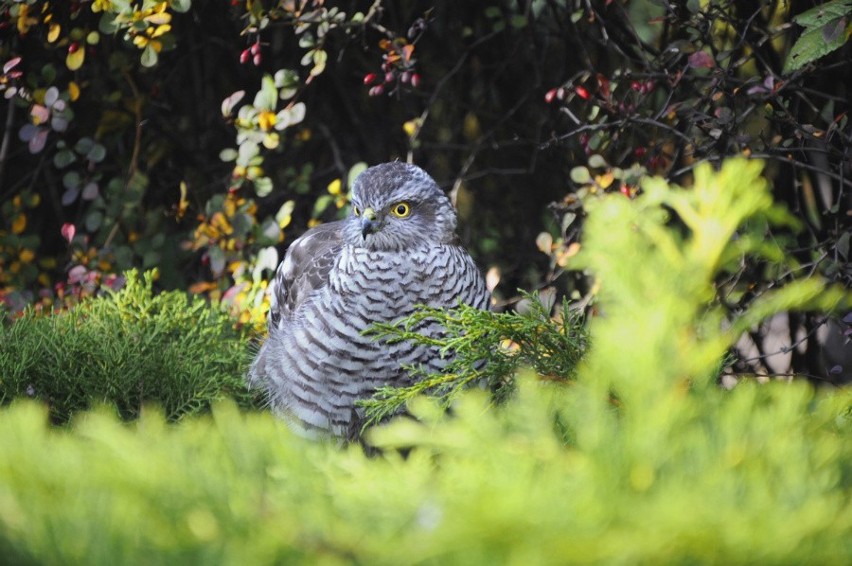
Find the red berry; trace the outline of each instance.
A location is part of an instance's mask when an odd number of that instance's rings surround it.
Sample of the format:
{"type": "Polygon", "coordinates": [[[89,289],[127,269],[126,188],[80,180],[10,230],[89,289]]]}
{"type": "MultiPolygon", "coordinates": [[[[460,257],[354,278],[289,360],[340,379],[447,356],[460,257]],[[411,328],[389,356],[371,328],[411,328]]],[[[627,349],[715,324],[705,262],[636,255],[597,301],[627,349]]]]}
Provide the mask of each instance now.
{"type": "Polygon", "coordinates": [[[411,77],[411,73],[408,71],[404,71],[400,76],[400,81],[404,84],[406,84],[410,82],[411,77]]]}
{"type": "Polygon", "coordinates": [[[239,60],[241,64],[245,64],[248,62],[250,54],[248,49],[246,49],[241,52],[239,60]]]}
{"type": "Polygon", "coordinates": [[[68,53],[71,54],[75,53],[80,48],[80,44],[77,42],[73,42],[69,44],[68,49],[68,53]]]}
{"type": "Polygon", "coordinates": [[[382,85],[378,85],[371,87],[369,91],[369,96],[378,96],[384,93],[384,86],[382,85]]]}
{"type": "Polygon", "coordinates": [[[629,198],[631,196],[629,187],[625,184],[620,185],[620,193],[629,198]]]}
{"type": "Polygon", "coordinates": [[[650,93],[654,91],[655,89],[655,85],[654,81],[650,80],[649,80],[644,83],[645,91],[646,93],[650,93]]]}
{"type": "Polygon", "coordinates": [[[633,80],[630,85],[631,89],[637,92],[641,92],[642,90],[643,84],[637,80],[633,80]]]}
{"type": "Polygon", "coordinates": [[[412,87],[417,88],[420,84],[421,80],[421,76],[417,73],[415,73],[411,75],[411,77],[410,82],[412,87]]]}
{"type": "Polygon", "coordinates": [[[581,86],[577,86],[576,88],[575,86],[575,90],[576,94],[585,100],[589,100],[590,96],[589,92],[585,87],[581,86]]]}
{"type": "Polygon", "coordinates": [[[375,82],[378,77],[379,76],[375,73],[367,73],[363,78],[363,84],[366,85],[370,85],[375,82]]]}
{"type": "Polygon", "coordinates": [[[262,59],[261,53],[256,53],[258,54],[255,54],[252,61],[255,66],[260,66],[262,59]]]}
{"type": "Polygon", "coordinates": [[[384,78],[384,82],[386,83],[390,83],[394,81],[395,79],[395,73],[391,71],[389,71],[385,74],[384,78]]]}
{"type": "Polygon", "coordinates": [[[557,95],[557,88],[551,88],[553,89],[548,90],[545,95],[545,99],[546,103],[550,104],[553,102],[557,95]]]}
{"type": "Polygon", "coordinates": [[[256,41],[250,48],[251,54],[254,55],[258,54],[260,50],[260,45],[259,41],[256,41]]]}

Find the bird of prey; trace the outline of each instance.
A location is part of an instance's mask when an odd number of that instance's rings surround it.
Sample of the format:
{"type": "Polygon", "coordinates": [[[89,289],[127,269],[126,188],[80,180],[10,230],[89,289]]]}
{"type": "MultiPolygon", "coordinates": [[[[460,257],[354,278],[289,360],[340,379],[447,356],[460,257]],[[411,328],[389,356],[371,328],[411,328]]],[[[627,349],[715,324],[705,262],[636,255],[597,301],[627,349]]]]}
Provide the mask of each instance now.
{"type": "MultiPolygon", "coordinates": [[[[455,307],[461,302],[485,310],[491,298],[479,269],[456,236],[457,216],[448,198],[429,175],[417,166],[395,161],[370,167],[357,177],[352,187],[351,212],[345,219],[313,227],[290,245],[271,286],[271,307],[268,317],[269,336],[259,350],[249,372],[249,384],[264,388],[273,411],[284,417],[294,430],[307,437],[356,438],[363,414],[356,401],[368,398],[380,386],[408,386],[414,379],[405,367],[419,367],[429,372],[437,372],[448,363],[435,347],[407,342],[388,343],[363,333],[375,323],[392,323],[413,313],[416,306],[455,307]]],[[[443,328],[429,320],[416,330],[429,336],[440,336],[443,328]]]]}

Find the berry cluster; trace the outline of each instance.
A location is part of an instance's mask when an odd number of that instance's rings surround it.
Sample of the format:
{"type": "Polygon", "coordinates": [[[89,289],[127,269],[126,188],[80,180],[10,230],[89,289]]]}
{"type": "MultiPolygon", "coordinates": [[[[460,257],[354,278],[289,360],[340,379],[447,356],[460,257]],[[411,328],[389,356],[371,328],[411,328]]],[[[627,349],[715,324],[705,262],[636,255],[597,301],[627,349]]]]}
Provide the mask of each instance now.
{"type": "Polygon", "coordinates": [[[391,39],[382,39],[379,43],[379,47],[383,51],[382,58],[381,72],[375,72],[367,73],[363,78],[364,85],[370,87],[368,92],[369,96],[379,96],[386,93],[391,95],[405,85],[415,89],[421,85],[421,76],[416,70],[416,61],[413,56],[415,49],[415,45],[428,26],[428,20],[424,17],[416,20],[410,27],[407,33],[407,38],[398,37],[391,39]]]}
{"type": "Polygon", "coordinates": [[[401,85],[409,85],[413,88],[418,88],[421,82],[421,78],[419,74],[408,70],[400,71],[392,67],[386,62],[382,64],[383,76],[378,73],[368,73],[363,78],[364,85],[372,87],[368,90],[369,96],[380,96],[386,92],[393,93],[401,85]]]}
{"type": "Polygon", "coordinates": [[[259,66],[262,62],[262,58],[260,38],[258,36],[256,40],[250,47],[243,50],[240,55],[240,64],[247,64],[250,58],[254,66],[259,66]]]}

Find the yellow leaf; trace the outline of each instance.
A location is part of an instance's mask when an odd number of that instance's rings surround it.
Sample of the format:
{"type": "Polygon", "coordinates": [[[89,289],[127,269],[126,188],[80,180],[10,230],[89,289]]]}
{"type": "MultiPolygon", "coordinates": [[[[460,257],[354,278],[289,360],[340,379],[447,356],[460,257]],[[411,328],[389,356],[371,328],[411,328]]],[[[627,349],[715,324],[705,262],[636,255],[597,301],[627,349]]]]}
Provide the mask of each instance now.
{"type": "Polygon", "coordinates": [[[170,31],[171,27],[170,25],[158,25],[153,32],[149,33],[150,37],[154,38],[159,37],[170,31]]]}
{"type": "Polygon", "coordinates": [[[340,178],[337,178],[330,182],[327,188],[328,192],[332,195],[336,196],[341,194],[342,188],[342,182],[340,178]]]}
{"type": "Polygon", "coordinates": [[[292,219],[292,213],[294,209],[295,205],[295,201],[291,200],[285,202],[276,214],[275,218],[278,223],[280,229],[284,229],[291,223],[292,219]]]}
{"type": "MultiPolygon", "coordinates": [[[[233,217],[236,212],[236,208],[237,204],[233,198],[232,199],[230,194],[223,203],[223,211],[227,217],[233,217]]],[[[214,213],[214,219],[217,218],[214,213]]],[[[215,219],[210,222],[213,223],[215,219]]]]}
{"type": "Polygon", "coordinates": [[[233,231],[232,227],[225,217],[221,212],[216,212],[211,218],[210,225],[220,234],[230,235],[233,231]]]}
{"type": "Polygon", "coordinates": [[[178,203],[177,210],[176,218],[179,220],[185,215],[189,204],[187,197],[187,193],[188,189],[185,181],[181,181],[180,186],[180,198],[178,203]]]}
{"type": "Polygon", "coordinates": [[[262,141],[263,146],[269,149],[274,149],[279,146],[280,140],[280,135],[276,132],[270,132],[265,135],[262,141]]]}
{"type": "Polygon", "coordinates": [[[265,131],[270,130],[274,126],[277,121],[277,117],[275,113],[267,110],[263,110],[258,115],[258,124],[261,129],[265,131]]]}
{"type": "Polygon", "coordinates": [[[31,262],[35,258],[35,254],[32,250],[28,249],[22,249],[19,254],[19,258],[21,262],[27,264],[31,262]]]}
{"type": "Polygon", "coordinates": [[[73,53],[69,52],[66,58],[66,65],[68,69],[74,71],[79,69],[82,65],[84,61],[85,57],[85,49],[81,48],[77,48],[73,53]]]}
{"type": "Polygon", "coordinates": [[[415,133],[419,125],[419,119],[416,118],[411,120],[407,121],[403,124],[403,129],[406,134],[411,138],[415,133]]]}
{"type": "Polygon", "coordinates": [[[49,43],[54,43],[58,38],[61,31],[61,27],[58,23],[53,23],[49,25],[49,30],[47,35],[47,39],[49,43]]]}
{"type": "Polygon", "coordinates": [[[25,230],[27,222],[26,215],[20,214],[13,220],[11,228],[12,233],[17,235],[22,233],[25,230]]]}
{"type": "Polygon", "coordinates": [[[30,7],[25,4],[21,4],[18,13],[17,28],[20,35],[26,35],[30,27],[39,23],[38,17],[29,17],[29,13],[30,7]]]}
{"type": "Polygon", "coordinates": [[[216,284],[212,282],[206,282],[202,281],[193,284],[189,286],[189,292],[193,294],[200,294],[208,291],[215,288],[216,284]]]}
{"type": "Polygon", "coordinates": [[[541,252],[549,255],[552,252],[553,238],[551,234],[547,232],[541,232],[536,239],[536,246],[541,252]]]}
{"type": "Polygon", "coordinates": [[[469,112],[464,116],[463,129],[463,133],[466,139],[470,140],[474,140],[480,137],[481,133],[481,127],[477,116],[473,112],[469,112]]]}
{"type": "Polygon", "coordinates": [[[499,283],[501,278],[501,273],[500,268],[496,266],[492,266],[487,272],[485,277],[486,281],[486,286],[489,292],[493,292],[499,283]]]}
{"type": "Polygon", "coordinates": [[[69,98],[71,102],[75,101],[79,98],[80,94],[80,89],[79,85],[75,82],[71,81],[68,86],[69,98]]]}
{"type": "Polygon", "coordinates": [[[565,267],[568,263],[569,259],[575,256],[579,253],[581,246],[578,242],[573,242],[566,248],[562,248],[557,254],[556,263],[561,267],[565,267]]]}
{"type": "Polygon", "coordinates": [[[605,173],[595,177],[595,181],[598,186],[602,189],[606,189],[611,186],[614,180],[614,175],[610,172],[605,173]]]}

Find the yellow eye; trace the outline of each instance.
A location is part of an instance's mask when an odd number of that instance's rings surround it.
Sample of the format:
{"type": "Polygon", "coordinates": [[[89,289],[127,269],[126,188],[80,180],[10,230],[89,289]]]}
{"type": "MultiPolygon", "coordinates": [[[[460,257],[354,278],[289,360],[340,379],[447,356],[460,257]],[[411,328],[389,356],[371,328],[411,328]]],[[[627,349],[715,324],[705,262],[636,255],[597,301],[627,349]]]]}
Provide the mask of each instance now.
{"type": "Polygon", "coordinates": [[[355,205],[353,205],[352,208],[352,210],[355,216],[360,216],[361,212],[359,208],[355,205]]]}
{"type": "Polygon", "coordinates": [[[401,202],[394,205],[391,209],[392,214],[400,218],[404,218],[410,215],[411,211],[411,206],[406,202],[401,202]]]}

